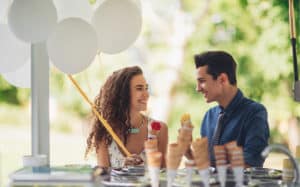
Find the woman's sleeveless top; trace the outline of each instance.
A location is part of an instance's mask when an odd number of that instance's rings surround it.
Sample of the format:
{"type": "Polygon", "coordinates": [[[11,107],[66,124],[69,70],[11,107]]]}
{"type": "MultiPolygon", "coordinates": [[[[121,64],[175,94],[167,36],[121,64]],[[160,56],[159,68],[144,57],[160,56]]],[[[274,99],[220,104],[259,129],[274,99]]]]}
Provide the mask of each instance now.
{"type": "MultiPolygon", "coordinates": [[[[108,146],[108,150],[110,161],[110,166],[114,168],[118,168],[123,167],[123,163],[124,163],[126,157],[125,157],[119,149],[116,142],[113,140],[111,144],[108,146]]],[[[149,129],[152,122],[154,120],[150,118],[148,118],[147,127],[149,129]]],[[[139,154],[144,161],[145,161],[146,158],[144,150],[139,154]]],[[[148,134],[149,132],[149,130],[148,129],[148,134]]]]}

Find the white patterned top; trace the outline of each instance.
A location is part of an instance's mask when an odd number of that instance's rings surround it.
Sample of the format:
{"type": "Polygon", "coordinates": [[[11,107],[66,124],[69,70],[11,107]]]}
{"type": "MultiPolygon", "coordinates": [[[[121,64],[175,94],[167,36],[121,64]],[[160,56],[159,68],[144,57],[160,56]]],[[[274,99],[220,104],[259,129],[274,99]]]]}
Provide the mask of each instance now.
{"type": "MultiPolygon", "coordinates": [[[[125,157],[119,149],[115,141],[113,140],[111,144],[108,146],[108,150],[110,161],[110,166],[114,168],[116,168],[123,167],[123,163],[124,163],[126,157],[125,157]]],[[[140,153],[140,157],[145,161],[146,157],[145,155],[145,151],[144,150],[140,153]]],[[[149,119],[148,122],[147,127],[148,125],[148,135],[149,133],[149,128],[151,128],[151,126],[150,126],[153,120],[151,118],[147,118],[149,119]]]]}

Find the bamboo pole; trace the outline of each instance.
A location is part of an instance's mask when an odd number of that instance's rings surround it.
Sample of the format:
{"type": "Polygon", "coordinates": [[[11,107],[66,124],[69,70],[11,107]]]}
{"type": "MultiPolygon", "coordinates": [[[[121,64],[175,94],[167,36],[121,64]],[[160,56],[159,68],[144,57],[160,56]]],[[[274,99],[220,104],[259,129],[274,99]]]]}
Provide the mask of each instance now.
{"type": "Polygon", "coordinates": [[[131,156],[131,154],[126,148],[123,143],[115,133],[111,127],[105,119],[100,115],[95,106],[88,98],[87,96],[77,83],[75,79],[71,76],[73,75],[68,75],[69,78],[74,85],[80,93],[85,100],[89,103],[92,108],[93,111],[101,122],[106,129],[112,137],[113,139],[118,145],[126,155],[127,156],[131,156]]]}

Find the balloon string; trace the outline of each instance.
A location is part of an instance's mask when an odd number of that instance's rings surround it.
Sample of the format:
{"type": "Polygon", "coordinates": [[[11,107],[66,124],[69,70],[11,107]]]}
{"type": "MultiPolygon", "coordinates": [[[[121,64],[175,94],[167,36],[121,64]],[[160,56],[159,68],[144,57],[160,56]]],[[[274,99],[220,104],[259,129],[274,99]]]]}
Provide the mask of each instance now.
{"type": "Polygon", "coordinates": [[[90,101],[84,92],[73,78],[71,75],[68,75],[69,78],[80,93],[85,100],[89,103],[92,108],[93,111],[101,122],[108,132],[112,137],[114,141],[115,141],[125,154],[127,156],[131,156],[131,154],[126,148],[123,143],[115,133],[112,129],[111,127],[105,119],[101,116],[97,110],[95,105],[90,101]]]}

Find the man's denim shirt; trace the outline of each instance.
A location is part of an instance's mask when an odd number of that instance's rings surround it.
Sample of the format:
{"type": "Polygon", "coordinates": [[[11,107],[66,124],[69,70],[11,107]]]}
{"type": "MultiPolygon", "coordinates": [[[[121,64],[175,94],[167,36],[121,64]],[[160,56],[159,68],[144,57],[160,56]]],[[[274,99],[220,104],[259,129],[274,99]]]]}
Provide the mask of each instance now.
{"type": "MultiPolygon", "coordinates": [[[[239,89],[236,95],[226,109],[224,109],[225,115],[223,121],[223,127],[221,132],[220,141],[220,146],[234,140],[236,140],[239,146],[242,146],[244,155],[245,163],[253,167],[262,167],[264,160],[261,156],[262,150],[268,145],[269,133],[269,128],[267,118],[267,111],[263,105],[253,101],[244,97],[242,92],[239,89]]],[[[219,113],[223,110],[220,106],[215,106],[206,113],[202,122],[201,131],[201,137],[208,137],[209,143],[213,142],[212,141],[212,137],[217,123],[219,113]]]]}

